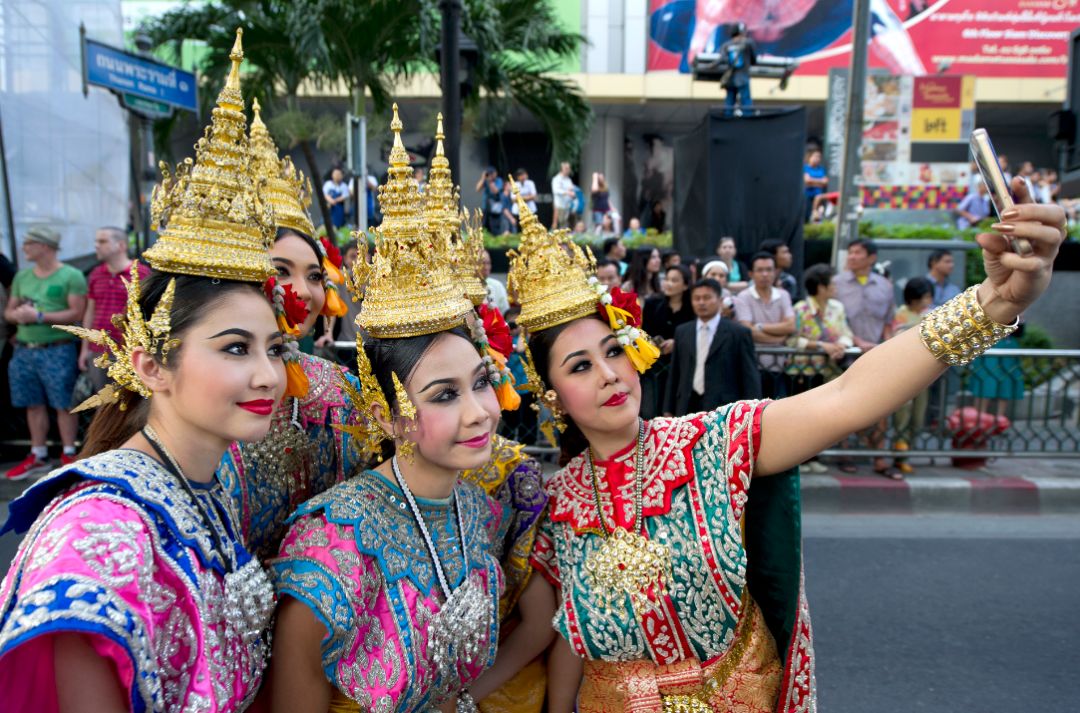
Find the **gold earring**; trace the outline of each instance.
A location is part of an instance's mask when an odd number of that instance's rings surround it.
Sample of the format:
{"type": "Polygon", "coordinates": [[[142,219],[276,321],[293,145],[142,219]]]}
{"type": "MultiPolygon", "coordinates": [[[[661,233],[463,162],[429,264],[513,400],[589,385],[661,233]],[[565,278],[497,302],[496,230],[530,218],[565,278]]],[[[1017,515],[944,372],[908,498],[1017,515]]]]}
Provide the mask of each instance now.
{"type": "Polygon", "coordinates": [[[417,410],[396,372],[392,372],[392,380],[394,387],[399,417],[403,420],[400,441],[395,438],[395,446],[398,453],[408,461],[412,462],[415,452],[415,443],[408,438],[408,434],[416,430],[417,410]]]}
{"type": "Polygon", "coordinates": [[[550,389],[543,393],[540,399],[546,408],[551,412],[554,422],[556,428],[560,433],[564,432],[567,426],[565,419],[565,413],[559,404],[557,395],[554,390],[550,389]]]}

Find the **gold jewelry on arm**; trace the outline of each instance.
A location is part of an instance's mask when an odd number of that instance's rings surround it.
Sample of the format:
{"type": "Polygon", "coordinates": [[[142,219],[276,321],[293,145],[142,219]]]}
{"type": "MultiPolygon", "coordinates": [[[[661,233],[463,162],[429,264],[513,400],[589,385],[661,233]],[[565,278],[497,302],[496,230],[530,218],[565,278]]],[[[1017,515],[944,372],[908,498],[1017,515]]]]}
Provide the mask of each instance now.
{"type": "Polygon", "coordinates": [[[986,315],[977,298],[977,284],[928,313],[920,322],[920,334],[923,343],[935,358],[951,366],[968,364],[995,344],[1013,333],[1019,325],[1018,318],[1012,325],[1003,325],[995,322],[986,315]]]}

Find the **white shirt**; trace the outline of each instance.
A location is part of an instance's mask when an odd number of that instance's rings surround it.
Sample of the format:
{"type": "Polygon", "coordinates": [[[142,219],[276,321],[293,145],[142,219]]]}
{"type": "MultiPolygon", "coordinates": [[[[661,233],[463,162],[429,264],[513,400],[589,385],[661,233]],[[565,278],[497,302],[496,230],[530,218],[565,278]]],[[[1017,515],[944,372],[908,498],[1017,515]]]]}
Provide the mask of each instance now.
{"type": "MultiPolygon", "coordinates": [[[[522,197],[531,196],[536,197],[537,191],[535,184],[531,179],[526,179],[520,183],[520,193],[522,197]]],[[[527,199],[526,204],[531,212],[535,213],[537,209],[537,205],[534,199],[527,199]]],[[[511,210],[514,215],[518,215],[519,210],[517,201],[512,201],[511,210]]]]}
{"type": "Polygon", "coordinates": [[[695,367],[692,384],[693,391],[699,395],[703,395],[705,387],[705,365],[711,345],[716,333],[721,316],[719,312],[706,322],[699,319],[695,320],[695,367]]]}
{"type": "Polygon", "coordinates": [[[559,173],[551,180],[554,207],[558,209],[564,209],[569,208],[574,199],[574,184],[572,178],[559,173]]]}

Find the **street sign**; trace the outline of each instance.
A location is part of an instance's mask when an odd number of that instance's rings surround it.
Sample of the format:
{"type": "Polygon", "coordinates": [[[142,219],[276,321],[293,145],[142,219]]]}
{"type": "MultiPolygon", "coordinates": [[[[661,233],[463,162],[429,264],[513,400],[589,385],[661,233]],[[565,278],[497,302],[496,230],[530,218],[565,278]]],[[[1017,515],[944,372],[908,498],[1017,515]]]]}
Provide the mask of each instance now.
{"type": "Polygon", "coordinates": [[[108,89],[122,96],[127,95],[198,113],[196,78],[194,74],[147,58],[141,57],[87,38],[84,42],[84,58],[83,69],[85,82],[108,89]]]}
{"type": "Polygon", "coordinates": [[[121,96],[123,105],[128,109],[141,115],[149,119],[162,119],[170,117],[173,112],[173,107],[163,102],[148,100],[136,95],[126,93],[121,96]]]}

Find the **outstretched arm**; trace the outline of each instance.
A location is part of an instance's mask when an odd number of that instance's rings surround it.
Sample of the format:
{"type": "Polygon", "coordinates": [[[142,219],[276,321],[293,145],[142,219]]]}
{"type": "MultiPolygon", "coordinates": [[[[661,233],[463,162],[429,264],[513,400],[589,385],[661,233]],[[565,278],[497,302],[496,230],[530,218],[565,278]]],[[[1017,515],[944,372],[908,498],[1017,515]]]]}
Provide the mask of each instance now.
{"type": "MultiPolygon", "coordinates": [[[[770,405],[762,416],[761,448],[754,474],[766,475],[783,471],[803,461],[855,431],[870,426],[891,413],[931,384],[946,368],[922,344],[918,329],[911,329],[864,354],[840,378],[815,389],[770,405]]],[[[988,317],[999,324],[1010,324],[1044,292],[1050,280],[1054,258],[1063,239],[1064,211],[1058,206],[1031,204],[1023,179],[1013,179],[1012,190],[1019,200],[1014,210],[1006,213],[1007,224],[994,224],[999,232],[977,236],[984,255],[987,277],[978,289],[978,299],[988,317]],[[1008,250],[1006,235],[1030,240],[1035,254],[1024,258],[1008,250]]]]}

